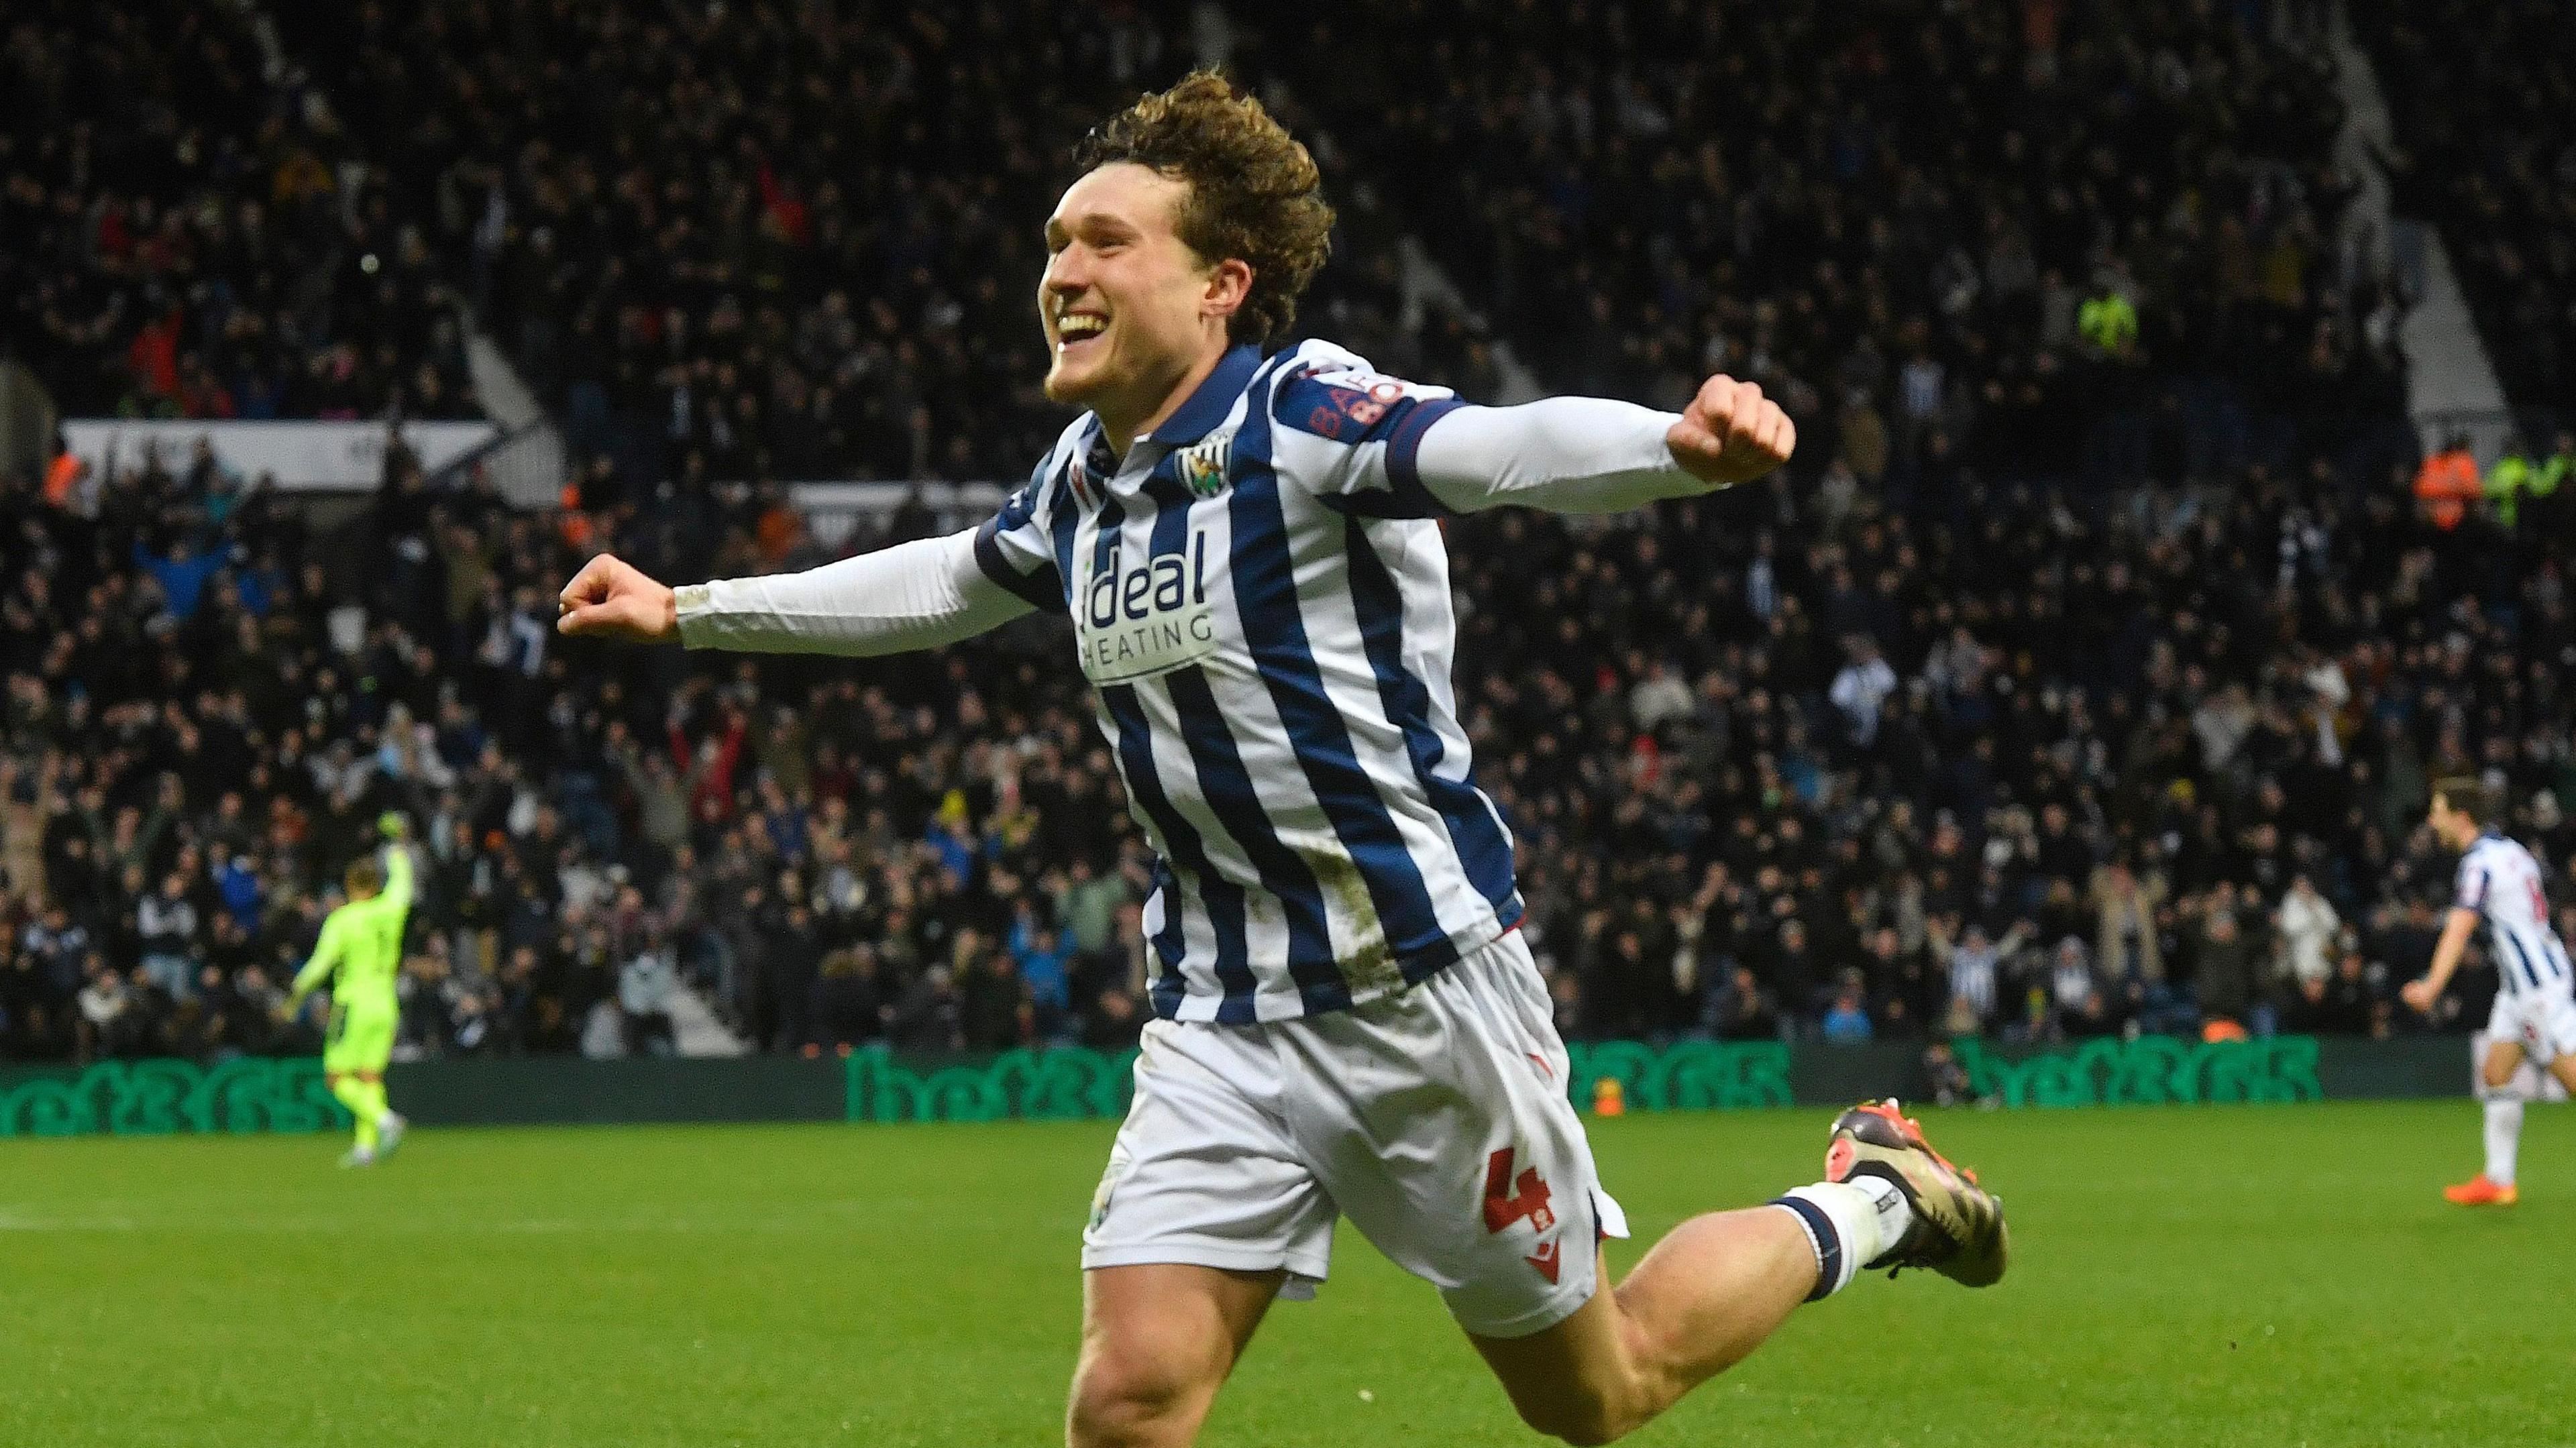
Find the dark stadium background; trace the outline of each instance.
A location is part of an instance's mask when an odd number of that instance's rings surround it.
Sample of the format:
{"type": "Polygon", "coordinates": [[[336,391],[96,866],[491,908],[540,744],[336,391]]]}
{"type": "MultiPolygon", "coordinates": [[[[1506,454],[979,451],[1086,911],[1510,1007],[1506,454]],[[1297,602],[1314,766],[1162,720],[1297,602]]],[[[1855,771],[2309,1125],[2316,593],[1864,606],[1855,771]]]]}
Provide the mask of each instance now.
{"type": "Polygon", "coordinates": [[[267,1017],[381,811],[408,811],[425,849],[402,1032],[407,1055],[1130,1044],[1139,1026],[1137,910],[1147,865],[1057,626],[1034,620],[939,655],[881,662],[707,661],[557,640],[553,591],[602,547],[673,580],[794,568],[973,521],[1065,422],[1036,394],[1038,230],[1086,125],[1216,52],[1315,148],[1341,216],[1334,257],[1297,328],[1479,401],[1579,390],[1672,407],[1712,370],[1759,380],[1799,423],[1797,460],[1765,485],[1594,526],[1526,512],[1454,524],[1460,711],[1519,844],[1532,938],[1570,1037],[2052,1040],[2133,1030],[2409,1034],[2482,1020],[2481,968],[2439,1021],[2394,1003],[2429,954],[2449,869],[2418,825],[2430,777],[2483,771],[2507,787],[2511,827],[2576,887],[2568,542],[2576,530],[2576,36],[2563,6],[2511,3],[1456,4],[1414,0],[1306,14],[1244,4],[339,3],[16,0],[0,30],[0,1060],[310,1053],[316,1030],[267,1017]],[[289,488],[192,445],[64,454],[82,422],[491,423],[489,442],[433,469],[403,445],[340,487],[289,488]]]}

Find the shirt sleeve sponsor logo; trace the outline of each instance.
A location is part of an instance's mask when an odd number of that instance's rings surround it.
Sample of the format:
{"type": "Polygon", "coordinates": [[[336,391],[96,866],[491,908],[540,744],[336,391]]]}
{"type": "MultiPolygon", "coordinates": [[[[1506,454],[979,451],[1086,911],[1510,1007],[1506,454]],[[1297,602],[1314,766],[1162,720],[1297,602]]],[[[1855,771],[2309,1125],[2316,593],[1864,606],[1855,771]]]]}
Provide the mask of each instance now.
{"type": "Polygon", "coordinates": [[[1347,432],[1364,433],[1384,418],[1388,410],[1405,397],[1404,385],[1395,379],[1369,372],[1355,370],[1314,375],[1310,380],[1321,385],[1306,417],[1305,430],[1336,440],[1347,432]]]}

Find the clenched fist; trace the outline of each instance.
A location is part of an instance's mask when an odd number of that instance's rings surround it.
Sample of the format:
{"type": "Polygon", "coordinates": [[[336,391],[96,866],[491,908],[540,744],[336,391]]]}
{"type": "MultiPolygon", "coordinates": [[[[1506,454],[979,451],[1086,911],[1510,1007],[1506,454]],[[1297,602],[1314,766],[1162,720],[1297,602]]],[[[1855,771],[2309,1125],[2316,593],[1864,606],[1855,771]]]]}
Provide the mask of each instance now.
{"type": "Polygon", "coordinates": [[[1795,426],[1777,404],[1765,398],[1758,385],[1720,375],[1709,378],[1666,435],[1667,446],[1680,467],[1703,480],[1723,487],[1758,479],[1789,459],[1796,443],[1795,426]]]}
{"type": "Polygon", "coordinates": [[[591,559],[562,590],[559,596],[558,631],[569,636],[613,638],[639,642],[665,642],[678,639],[675,591],[614,556],[603,553],[591,559]]]}

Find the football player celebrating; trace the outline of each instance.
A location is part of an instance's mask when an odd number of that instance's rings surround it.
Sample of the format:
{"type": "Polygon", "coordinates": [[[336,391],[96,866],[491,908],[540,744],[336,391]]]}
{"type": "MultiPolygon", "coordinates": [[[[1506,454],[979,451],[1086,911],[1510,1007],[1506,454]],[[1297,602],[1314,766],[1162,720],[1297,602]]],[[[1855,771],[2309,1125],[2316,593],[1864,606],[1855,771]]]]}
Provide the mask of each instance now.
{"type": "Polygon", "coordinates": [[[1792,422],[1756,385],[1713,376],[1678,415],[1592,397],[1475,407],[1316,340],[1265,356],[1326,253],[1331,220],[1310,155],[1253,100],[1201,72],[1097,128],[1044,231],[1050,256],[1037,292],[1050,398],[1085,409],[1019,490],[982,526],[788,575],[667,588],[613,557],[594,558],[562,591],[563,631],[729,649],[875,654],[952,643],[1037,609],[1066,616],[1131,807],[1160,857],[1146,916],[1154,1015],[1083,1243],[1085,1319],[1066,1432],[1075,1448],[1188,1444],[1274,1298],[1307,1295],[1325,1276],[1337,1216],[1436,1288],[1530,1425],[1577,1443],[1605,1443],[1644,1423],[1865,1267],[1922,1265],[1978,1286],[2005,1270],[2001,1204],[1932,1151],[1891,1101],[1847,1111],[1831,1131],[1825,1178],[1759,1206],[1686,1220],[1613,1287],[1598,1242],[1627,1232],[1568,1099],[1568,1059],[1523,935],[1509,830],[1475,777],[1451,691],[1453,619],[1441,517],[1506,505],[1607,513],[1751,482],[1791,456],[1792,422]]]}

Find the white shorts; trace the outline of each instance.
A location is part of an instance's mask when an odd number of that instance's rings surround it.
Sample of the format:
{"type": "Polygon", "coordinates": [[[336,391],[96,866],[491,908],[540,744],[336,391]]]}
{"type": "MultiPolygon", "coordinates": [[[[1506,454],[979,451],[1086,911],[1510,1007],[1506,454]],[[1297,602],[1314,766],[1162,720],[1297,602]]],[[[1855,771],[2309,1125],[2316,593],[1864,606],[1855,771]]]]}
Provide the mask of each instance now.
{"type": "Polygon", "coordinates": [[[2576,992],[2561,988],[2516,992],[2499,992],[2495,998],[2487,1029],[2489,1040],[2518,1040],[2531,1062],[2544,1065],[2559,1055],[2576,1055],[2576,992]]]}
{"type": "Polygon", "coordinates": [[[1389,1259],[1439,1288],[1452,1315],[1469,1333],[1502,1338],[1536,1333],[1570,1316],[1595,1292],[1598,1238],[1628,1235],[1622,1209],[1602,1188],[1581,1122],[1567,1098],[1568,1061],[1538,972],[1520,935],[1513,931],[1415,986],[1351,1009],[1249,1027],[1159,1020],[1145,1027],[1132,1106],[1113,1146],[1083,1240],[1084,1269],[1163,1262],[1292,1274],[1286,1296],[1306,1296],[1327,1275],[1336,1216],[1345,1214],[1389,1259]]]}

